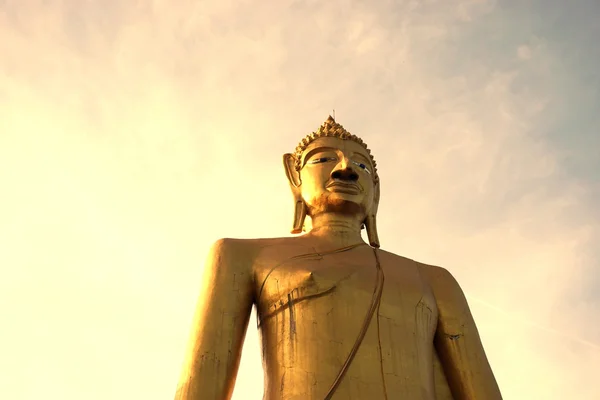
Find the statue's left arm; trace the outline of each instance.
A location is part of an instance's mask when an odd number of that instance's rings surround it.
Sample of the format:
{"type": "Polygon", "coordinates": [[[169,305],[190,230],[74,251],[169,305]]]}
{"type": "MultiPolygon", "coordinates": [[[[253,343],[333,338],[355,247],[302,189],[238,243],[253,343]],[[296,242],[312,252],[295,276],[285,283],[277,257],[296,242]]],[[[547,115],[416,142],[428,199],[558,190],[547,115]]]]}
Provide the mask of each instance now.
{"type": "Polygon", "coordinates": [[[435,295],[439,314],[435,342],[435,346],[438,353],[454,399],[459,400],[501,400],[502,396],[488,361],[475,323],[463,292],[458,283],[448,271],[442,268],[430,266],[424,266],[423,270],[435,295]]]}

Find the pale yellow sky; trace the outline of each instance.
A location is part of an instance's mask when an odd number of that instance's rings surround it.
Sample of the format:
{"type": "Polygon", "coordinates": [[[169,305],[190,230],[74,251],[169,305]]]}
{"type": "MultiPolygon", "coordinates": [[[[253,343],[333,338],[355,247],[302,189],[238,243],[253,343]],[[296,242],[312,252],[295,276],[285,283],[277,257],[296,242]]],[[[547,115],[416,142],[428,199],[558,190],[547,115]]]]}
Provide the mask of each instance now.
{"type": "MultiPolygon", "coordinates": [[[[378,162],[382,186],[379,225],[382,248],[424,262],[445,266],[457,277],[468,297],[505,400],[600,399],[600,300],[598,296],[600,231],[596,201],[600,186],[598,176],[578,170],[573,160],[591,160],[598,155],[595,136],[583,136],[596,116],[584,106],[598,100],[598,72],[565,53],[574,46],[597,62],[594,45],[533,16],[547,11],[540,0],[510,8],[485,0],[380,2],[250,1],[166,1],[104,2],[11,0],[0,2],[0,271],[0,399],[172,399],[180,370],[206,253],[215,238],[285,236],[291,227],[292,203],[280,157],[336,110],[336,120],[368,143],[378,162]]],[[[254,315],[250,324],[234,399],[261,399],[262,375],[254,315]]],[[[579,22],[566,21],[585,37],[591,2],[579,22]]]]}

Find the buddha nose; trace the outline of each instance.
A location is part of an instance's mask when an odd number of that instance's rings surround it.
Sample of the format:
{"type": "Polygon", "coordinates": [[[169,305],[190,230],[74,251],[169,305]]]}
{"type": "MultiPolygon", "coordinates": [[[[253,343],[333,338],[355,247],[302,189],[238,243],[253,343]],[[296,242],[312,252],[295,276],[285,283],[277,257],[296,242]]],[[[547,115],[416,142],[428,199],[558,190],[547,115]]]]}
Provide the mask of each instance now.
{"type": "Polygon", "coordinates": [[[344,168],[346,169],[338,169],[332,172],[331,174],[331,178],[346,181],[353,181],[351,182],[357,181],[359,177],[357,173],[352,169],[349,167],[344,168]]]}

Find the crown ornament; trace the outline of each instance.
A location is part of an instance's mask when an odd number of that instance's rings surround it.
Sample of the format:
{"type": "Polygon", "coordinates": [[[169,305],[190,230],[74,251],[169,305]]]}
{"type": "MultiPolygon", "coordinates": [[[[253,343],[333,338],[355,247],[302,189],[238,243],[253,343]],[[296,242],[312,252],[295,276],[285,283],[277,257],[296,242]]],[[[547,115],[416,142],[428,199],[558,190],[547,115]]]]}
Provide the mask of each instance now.
{"type": "Polygon", "coordinates": [[[379,180],[376,167],[376,162],[369,149],[362,139],[346,130],[341,124],[337,123],[333,117],[330,114],[326,121],[321,125],[317,131],[313,132],[302,139],[296,148],[294,153],[295,159],[295,169],[300,172],[301,166],[301,158],[302,154],[306,149],[310,143],[319,138],[326,137],[333,137],[345,140],[351,140],[359,144],[364,147],[368,154],[372,163],[373,169],[373,176],[376,183],[379,180]]]}

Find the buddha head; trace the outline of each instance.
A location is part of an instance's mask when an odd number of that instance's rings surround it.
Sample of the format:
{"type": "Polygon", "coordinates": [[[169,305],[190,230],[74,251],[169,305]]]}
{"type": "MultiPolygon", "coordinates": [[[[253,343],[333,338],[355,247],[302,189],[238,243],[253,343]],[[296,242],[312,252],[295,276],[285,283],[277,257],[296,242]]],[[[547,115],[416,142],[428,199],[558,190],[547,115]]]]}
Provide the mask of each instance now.
{"type": "Polygon", "coordinates": [[[284,165],[294,198],[295,207],[292,233],[298,234],[303,231],[306,216],[313,218],[320,213],[331,212],[359,217],[361,228],[366,228],[370,246],[380,247],[376,224],[376,216],[380,193],[380,188],[375,161],[365,143],[358,137],[348,132],[330,116],[319,129],[305,137],[296,148],[295,152],[283,155],[284,165]]]}

